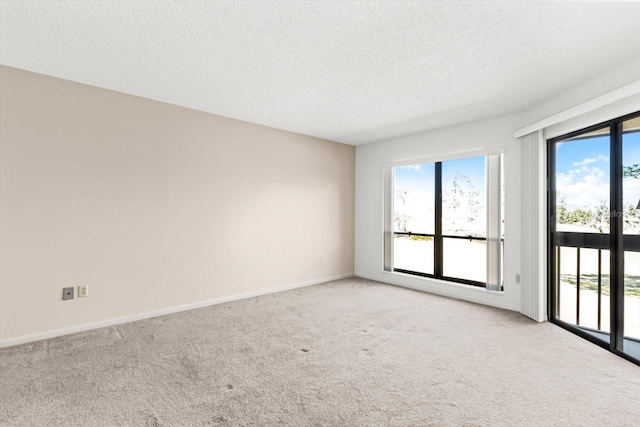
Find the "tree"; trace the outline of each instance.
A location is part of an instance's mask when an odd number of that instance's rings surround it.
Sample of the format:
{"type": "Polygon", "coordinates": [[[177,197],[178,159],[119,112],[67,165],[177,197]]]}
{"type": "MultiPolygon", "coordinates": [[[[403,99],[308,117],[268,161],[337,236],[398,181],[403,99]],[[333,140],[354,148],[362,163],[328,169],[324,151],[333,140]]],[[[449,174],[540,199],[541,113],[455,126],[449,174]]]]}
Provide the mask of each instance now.
{"type": "MultiPolygon", "coordinates": [[[[478,227],[477,221],[479,212],[484,206],[479,193],[475,188],[468,176],[460,172],[456,172],[448,176],[445,183],[444,194],[445,212],[448,214],[443,219],[443,224],[446,228],[471,233],[471,230],[478,227]]],[[[486,225],[481,224],[481,229],[486,225]]]]}
{"type": "MultiPolygon", "coordinates": [[[[636,230],[640,228],[640,209],[636,209],[640,206],[640,202],[638,202],[638,205],[629,203],[624,206],[624,217],[625,228],[630,229],[636,229],[636,230]]],[[[640,179],[640,164],[635,164],[628,166],[623,166],[623,178],[640,179]]]]}
{"type": "Polygon", "coordinates": [[[623,178],[630,178],[639,179],[640,177],[640,164],[633,164],[635,165],[627,166],[623,166],[623,178]]]}
{"type": "Polygon", "coordinates": [[[573,210],[569,210],[564,197],[561,197],[557,203],[556,212],[559,223],[568,225],[575,224],[579,224],[596,228],[602,233],[609,221],[609,214],[607,202],[603,200],[594,208],[589,210],[578,208],[573,210]]]}
{"type": "MultiPolygon", "coordinates": [[[[405,210],[396,208],[394,214],[394,221],[396,225],[398,231],[405,232],[407,231],[407,224],[411,216],[400,212],[400,210],[405,210]]],[[[396,202],[396,207],[401,204],[404,208],[406,205],[406,201],[408,194],[408,190],[396,190],[395,194],[396,202]]]]}
{"type": "Polygon", "coordinates": [[[640,209],[636,209],[635,205],[629,203],[624,206],[624,221],[626,228],[631,229],[640,229],[640,209]]]}
{"type": "Polygon", "coordinates": [[[591,211],[592,214],[589,221],[585,224],[597,229],[601,233],[605,232],[608,230],[610,222],[610,207],[608,201],[604,200],[601,200],[594,210],[591,211]]]}
{"type": "Polygon", "coordinates": [[[570,224],[569,220],[568,211],[566,203],[566,199],[563,197],[559,197],[559,199],[556,203],[556,211],[557,219],[560,224],[570,224]]]}
{"type": "MultiPolygon", "coordinates": [[[[589,210],[579,209],[569,210],[564,197],[559,196],[559,200],[557,201],[556,212],[558,218],[558,222],[562,224],[582,224],[596,229],[601,233],[608,232],[612,213],[611,212],[608,200],[600,200],[597,206],[589,210]]],[[[623,219],[624,217],[625,228],[630,229],[640,228],[640,209],[636,209],[636,205],[628,203],[624,205],[623,219]]],[[[640,164],[635,164],[630,166],[623,166],[623,178],[640,179],[640,164]]]]}

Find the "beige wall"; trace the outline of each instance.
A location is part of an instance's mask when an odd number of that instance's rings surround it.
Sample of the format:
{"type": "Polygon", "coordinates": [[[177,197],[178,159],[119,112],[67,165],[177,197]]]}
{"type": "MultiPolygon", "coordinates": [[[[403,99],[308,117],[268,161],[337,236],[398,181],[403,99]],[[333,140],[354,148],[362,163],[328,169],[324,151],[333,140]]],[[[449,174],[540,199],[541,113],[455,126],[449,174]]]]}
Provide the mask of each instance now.
{"type": "Polygon", "coordinates": [[[10,343],[49,332],[167,308],[353,273],[354,246],[354,147],[278,130],[6,67],[0,67],[0,342],[10,343]],[[62,287],[88,284],[90,297],[62,302],[62,287]]]}

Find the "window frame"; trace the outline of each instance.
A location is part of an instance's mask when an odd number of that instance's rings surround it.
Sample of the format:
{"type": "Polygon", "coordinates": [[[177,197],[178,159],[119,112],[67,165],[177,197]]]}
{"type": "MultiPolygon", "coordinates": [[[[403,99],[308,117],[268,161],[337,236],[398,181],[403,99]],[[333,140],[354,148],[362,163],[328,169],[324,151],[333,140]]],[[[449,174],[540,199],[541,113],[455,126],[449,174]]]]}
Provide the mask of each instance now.
{"type": "MultiPolygon", "coordinates": [[[[500,242],[498,258],[499,288],[491,291],[504,292],[504,274],[503,267],[504,239],[502,235],[504,230],[504,214],[502,197],[504,197],[503,187],[504,147],[496,147],[488,149],[453,153],[444,155],[386,163],[382,164],[384,201],[383,214],[383,270],[388,273],[397,273],[449,282],[481,288],[487,288],[487,282],[482,282],[443,275],[444,260],[443,245],[444,239],[465,239],[489,242],[488,229],[483,237],[442,234],[442,163],[447,161],[479,157],[486,157],[500,155],[498,189],[494,191],[498,198],[498,203],[501,207],[497,212],[502,223],[500,233],[500,242]],[[395,211],[394,206],[394,167],[419,165],[424,163],[434,164],[434,188],[435,196],[434,233],[419,233],[395,231],[393,221],[395,211]],[[434,241],[434,267],[433,274],[403,269],[394,267],[394,239],[397,235],[433,237],[434,241]]],[[[489,184],[487,181],[485,191],[485,200],[489,200],[489,184]]],[[[487,217],[489,214],[489,207],[487,202],[487,217]]],[[[485,173],[489,173],[488,168],[485,173]]]]}
{"type": "MultiPolygon", "coordinates": [[[[626,121],[640,117],[640,110],[630,113],[546,139],[547,151],[547,181],[548,187],[546,216],[547,220],[547,311],[550,322],[619,356],[640,366],[640,359],[624,350],[624,342],[630,338],[624,336],[624,322],[625,312],[624,305],[625,285],[624,268],[625,238],[622,216],[610,214],[610,225],[609,232],[605,234],[606,248],[601,248],[609,251],[610,292],[609,309],[609,342],[590,334],[587,327],[567,322],[557,315],[560,302],[556,293],[556,288],[560,282],[559,257],[555,249],[569,245],[558,245],[556,241],[557,234],[562,232],[556,229],[557,182],[556,175],[556,144],[569,139],[573,139],[600,129],[608,128],[608,134],[611,160],[609,182],[610,187],[609,212],[624,212],[623,199],[623,125],[626,121]]],[[[584,245],[584,239],[567,241],[578,248],[590,248],[584,245]]],[[[598,241],[588,242],[596,247],[598,241]]]]}

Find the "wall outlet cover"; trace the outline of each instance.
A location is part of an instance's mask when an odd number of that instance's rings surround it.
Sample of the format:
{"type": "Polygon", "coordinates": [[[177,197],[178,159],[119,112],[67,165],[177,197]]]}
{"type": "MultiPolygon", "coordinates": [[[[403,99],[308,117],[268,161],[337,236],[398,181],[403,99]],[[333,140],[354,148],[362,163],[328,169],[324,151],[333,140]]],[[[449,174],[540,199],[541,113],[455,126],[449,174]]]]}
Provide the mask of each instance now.
{"type": "Polygon", "coordinates": [[[88,296],[88,286],[86,285],[79,285],[78,288],[78,296],[79,298],[88,296]]]}
{"type": "Polygon", "coordinates": [[[63,300],[69,300],[74,298],[74,287],[67,287],[63,288],[63,300]]]}

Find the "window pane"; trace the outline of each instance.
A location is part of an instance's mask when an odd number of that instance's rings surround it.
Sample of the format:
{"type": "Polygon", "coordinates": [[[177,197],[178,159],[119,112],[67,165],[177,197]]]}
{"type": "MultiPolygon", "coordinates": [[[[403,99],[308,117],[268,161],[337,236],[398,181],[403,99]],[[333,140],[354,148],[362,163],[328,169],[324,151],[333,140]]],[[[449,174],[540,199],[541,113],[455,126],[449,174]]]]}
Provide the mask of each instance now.
{"type": "Polygon", "coordinates": [[[434,237],[410,236],[399,235],[394,237],[394,269],[400,269],[429,274],[434,274],[434,237]]]}
{"type": "Polygon", "coordinates": [[[609,220],[610,200],[609,185],[610,163],[610,150],[609,127],[575,137],[555,144],[556,148],[556,231],[565,232],[580,232],[609,233],[609,220]]]}
{"type": "Polygon", "coordinates": [[[474,240],[465,239],[443,238],[443,276],[475,281],[483,283],[486,282],[486,242],[474,240]]]}
{"type": "Polygon", "coordinates": [[[624,279],[625,283],[624,310],[624,336],[640,340],[640,252],[625,251],[624,255],[625,271],[624,279]]]}
{"type": "MultiPolygon", "coordinates": [[[[393,223],[393,233],[388,233],[394,249],[388,253],[390,267],[384,269],[428,274],[442,278],[463,279],[479,285],[487,283],[488,239],[499,244],[497,251],[490,252],[495,259],[497,272],[501,267],[502,247],[500,240],[502,233],[501,218],[497,218],[492,227],[496,230],[491,236],[487,236],[487,197],[492,196],[491,212],[502,218],[501,155],[495,155],[489,158],[484,156],[459,159],[437,163],[426,163],[392,168],[393,190],[385,190],[393,202],[393,206],[386,216],[389,226],[393,223]],[[435,265],[435,250],[438,244],[443,244],[442,265],[435,265]],[[442,192],[436,201],[436,180],[442,183],[442,192]],[[442,223],[442,234],[435,235],[438,220],[442,223]],[[487,191],[487,181],[496,187],[490,195],[487,191]],[[435,218],[437,202],[439,211],[443,213],[442,218],[435,218]],[[452,239],[447,235],[465,238],[452,239]],[[436,170],[441,174],[436,178],[436,170]],[[472,236],[479,239],[467,239],[472,236]]],[[[492,275],[492,286],[500,288],[501,283],[501,273],[492,275]]]]}
{"type": "Polygon", "coordinates": [[[435,167],[433,163],[394,167],[394,231],[428,234],[434,234],[435,195],[434,180],[435,167]]]}
{"type": "Polygon", "coordinates": [[[486,209],[485,156],[447,161],[442,163],[442,223],[443,235],[453,235],[464,236],[468,235],[486,237],[486,209]]]}

